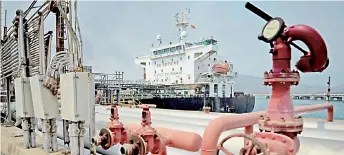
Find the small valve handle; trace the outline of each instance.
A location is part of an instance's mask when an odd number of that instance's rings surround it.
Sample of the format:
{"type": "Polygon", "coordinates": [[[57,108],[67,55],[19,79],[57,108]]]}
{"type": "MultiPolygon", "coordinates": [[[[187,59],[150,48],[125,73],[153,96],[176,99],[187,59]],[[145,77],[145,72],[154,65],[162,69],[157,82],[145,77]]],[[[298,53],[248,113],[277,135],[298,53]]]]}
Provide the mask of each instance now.
{"type": "Polygon", "coordinates": [[[144,105],[146,104],[138,106],[143,109],[142,114],[142,120],[141,125],[144,126],[149,126],[151,123],[151,115],[149,109],[149,108],[156,107],[156,105],[144,105]]]}
{"type": "Polygon", "coordinates": [[[115,104],[111,106],[110,112],[111,116],[110,114],[110,119],[117,119],[118,121],[119,117],[117,104],[116,106],[115,104]]]}
{"type": "Polygon", "coordinates": [[[144,104],[137,107],[144,109],[143,110],[149,109],[148,110],[151,108],[156,108],[156,105],[148,104],[144,104]]]}

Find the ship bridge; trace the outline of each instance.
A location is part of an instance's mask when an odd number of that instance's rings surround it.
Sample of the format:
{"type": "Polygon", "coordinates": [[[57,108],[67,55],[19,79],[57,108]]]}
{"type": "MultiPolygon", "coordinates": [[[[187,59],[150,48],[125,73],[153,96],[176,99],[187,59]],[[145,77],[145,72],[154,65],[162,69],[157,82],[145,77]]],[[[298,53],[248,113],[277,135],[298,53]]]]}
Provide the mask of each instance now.
{"type": "Polygon", "coordinates": [[[160,46],[152,49],[150,54],[145,56],[137,57],[136,56],[135,63],[143,68],[143,76],[145,80],[150,82],[154,84],[190,84],[195,82],[201,72],[205,72],[210,71],[212,67],[214,62],[210,61],[210,57],[217,52],[217,40],[210,38],[195,43],[183,42],[160,46]]]}

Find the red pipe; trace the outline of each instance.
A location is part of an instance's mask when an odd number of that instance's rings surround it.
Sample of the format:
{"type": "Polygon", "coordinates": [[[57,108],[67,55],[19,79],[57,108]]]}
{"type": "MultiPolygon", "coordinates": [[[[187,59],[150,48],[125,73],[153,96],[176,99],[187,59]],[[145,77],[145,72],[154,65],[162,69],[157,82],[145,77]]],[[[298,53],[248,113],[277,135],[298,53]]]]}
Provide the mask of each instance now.
{"type": "MultiPolygon", "coordinates": [[[[161,135],[165,138],[165,142],[164,143],[168,146],[193,152],[197,152],[200,149],[202,141],[202,137],[198,134],[190,132],[169,129],[161,127],[154,127],[160,135],[161,135]]],[[[141,128],[142,126],[138,124],[130,124],[124,126],[130,130],[135,131],[141,128]]]]}
{"type": "Polygon", "coordinates": [[[212,120],[207,127],[203,135],[203,141],[201,151],[201,155],[215,155],[218,142],[219,138],[222,133],[222,132],[237,128],[240,128],[252,125],[258,123],[258,120],[261,115],[265,114],[264,110],[259,112],[254,112],[242,114],[225,116],[222,116],[212,120]]]}
{"type": "Polygon", "coordinates": [[[308,54],[301,57],[301,58],[296,64],[297,69],[298,69],[302,72],[320,72],[327,68],[328,64],[327,48],[325,42],[319,33],[313,28],[309,26],[301,24],[292,26],[286,28],[285,34],[288,38],[288,42],[299,40],[306,44],[309,50],[308,54]]]}
{"type": "Polygon", "coordinates": [[[298,106],[295,110],[295,114],[302,114],[318,111],[322,110],[326,110],[326,108],[328,113],[327,116],[327,121],[332,122],[333,122],[334,109],[333,104],[326,102],[327,103],[313,105],[303,106],[298,106]]]}
{"type": "MultiPolygon", "coordinates": [[[[257,112],[254,112],[242,114],[235,115],[223,116],[213,119],[209,124],[205,130],[205,131],[203,135],[203,141],[201,151],[201,155],[215,155],[219,138],[223,131],[224,132],[233,129],[240,128],[252,125],[257,124],[260,117],[266,113],[265,111],[261,111],[257,112]]],[[[323,103],[325,104],[320,104],[305,106],[301,106],[295,107],[294,112],[296,114],[303,114],[316,111],[328,109],[332,109],[332,113],[327,115],[331,117],[328,120],[333,120],[333,105],[329,103],[323,103]],[[332,119],[331,116],[332,114],[332,119]]]]}

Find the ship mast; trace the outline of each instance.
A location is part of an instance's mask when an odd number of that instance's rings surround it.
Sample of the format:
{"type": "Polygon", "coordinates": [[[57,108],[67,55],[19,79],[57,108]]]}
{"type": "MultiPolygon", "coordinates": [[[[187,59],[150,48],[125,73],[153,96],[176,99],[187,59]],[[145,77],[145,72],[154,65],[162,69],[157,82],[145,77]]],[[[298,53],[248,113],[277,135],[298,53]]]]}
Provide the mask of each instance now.
{"type": "Polygon", "coordinates": [[[175,18],[176,24],[175,24],[179,32],[180,37],[179,38],[180,41],[184,40],[187,36],[187,32],[186,30],[189,24],[189,20],[188,16],[190,12],[190,9],[186,8],[184,12],[180,14],[178,12],[175,16],[175,18]]]}
{"type": "MultiPolygon", "coordinates": [[[[1,37],[0,41],[2,38],[2,1],[0,0],[0,39],[1,37]]],[[[0,44],[0,49],[2,47],[0,44]]]]}

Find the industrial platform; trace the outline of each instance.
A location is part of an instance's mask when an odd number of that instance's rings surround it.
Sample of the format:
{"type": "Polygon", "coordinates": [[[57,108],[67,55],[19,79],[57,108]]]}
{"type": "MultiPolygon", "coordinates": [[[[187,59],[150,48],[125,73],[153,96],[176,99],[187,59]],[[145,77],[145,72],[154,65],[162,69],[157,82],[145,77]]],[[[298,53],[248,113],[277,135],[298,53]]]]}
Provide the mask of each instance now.
{"type": "MultiPolygon", "coordinates": [[[[301,147],[298,154],[303,155],[319,155],[323,154],[334,155],[344,155],[344,120],[336,120],[333,122],[326,122],[326,120],[318,119],[310,119],[304,118],[304,129],[300,136],[301,147]]],[[[203,135],[204,130],[211,120],[224,115],[238,115],[236,114],[212,113],[207,114],[202,112],[188,111],[157,109],[152,108],[150,110],[152,114],[152,127],[164,127],[177,130],[182,130],[194,132],[203,135]]],[[[42,143],[42,139],[38,134],[37,139],[37,148],[27,150],[23,148],[23,137],[15,137],[12,135],[17,135],[21,133],[20,129],[13,127],[5,127],[1,126],[1,152],[6,155],[46,155],[41,147],[42,143]]],[[[133,123],[138,124],[140,123],[142,109],[138,108],[131,108],[123,107],[119,109],[119,119],[124,125],[133,123]]],[[[100,129],[106,127],[109,118],[110,112],[109,108],[105,106],[96,106],[96,132],[98,133],[100,129]]],[[[243,143],[243,139],[234,139],[225,144],[225,147],[232,151],[233,153],[237,154],[243,143]]],[[[198,152],[190,152],[169,147],[167,151],[169,154],[180,155],[195,155],[200,153],[198,152]]],[[[243,129],[238,129],[225,132],[221,135],[220,139],[230,134],[237,133],[243,133],[243,129]]],[[[116,147],[109,149],[112,151],[117,152],[118,151],[116,147]]],[[[253,131],[258,132],[257,126],[255,126],[253,131]]],[[[54,153],[54,155],[61,155],[65,153],[54,153]]],[[[85,154],[89,154],[89,152],[85,150],[85,154]]],[[[58,126],[60,131],[61,126],[58,126]]]]}
{"type": "MultiPolygon", "coordinates": [[[[318,119],[304,119],[304,130],[299,136],[301,144],[300,150],[298,154],[303,155],[316,155],[320,154],[337,155],[344,155],[344,120],[334,120],[334,122],[326,122],[326,120],[318,119]]],[[[167,127],[165,128],[194,132],[199,134],[202,136],[205,129],[210,121],[218,116],[227,115],[238,115],[236,114],[212,113],[206,114],[202,112],[156,109],[150,109],[152,116],[152,126],[167,127]]],[[[140,123],[141,113],[142,109],[138,108],[137,109],[131,108],[119,108],[120,121],[124,124],[128,124],[133,123],[138,124],[140,123]]],[[[96,106],[96,121],[101,123],[104,128],[108,120],[110,111],[101,106],[96,106]]],[[[243,143],[243,139],[234,139],[225,144],[224,146],[237,155],[243,143]]],[[[168,148],[168,154],[195,155],[199,155],[199,152],[189,152],[173,148],[168,148]]],[[[221,139],[230,134],[237,133],[243,133],[243,128],[238,130],[233,130],[222,133],[220,139],[221,139]]],[[[258,128],[256,125],[253,130],[258,133],[258,128]]]]}

